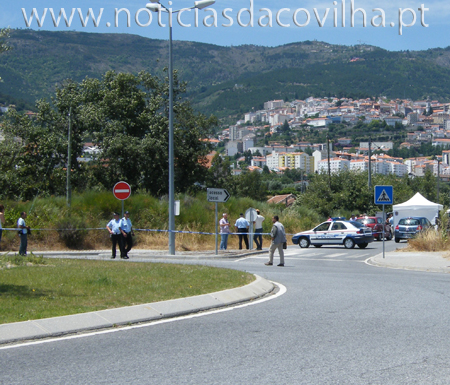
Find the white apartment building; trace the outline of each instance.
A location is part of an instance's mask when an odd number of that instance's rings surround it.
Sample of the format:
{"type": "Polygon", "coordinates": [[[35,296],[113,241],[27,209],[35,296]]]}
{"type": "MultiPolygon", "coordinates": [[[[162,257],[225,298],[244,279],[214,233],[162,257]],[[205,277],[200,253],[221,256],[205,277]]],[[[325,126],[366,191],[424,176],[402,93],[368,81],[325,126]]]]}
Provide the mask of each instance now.
{"type": "Polygon", "coordinates": [[[446,151],[442,151],[442,163],[447,164],[445,165],[450,165],[450,150],[444,150],[446,151]]]}
{"type": "Polygon", "coordinates": [[[284,124],[285,120],[286,121],[288,122],[294,118],[294,114],[278,113],[274,113],[276,114],[271,114],[269,117],[269,124],[272,126],[284,124]]]}
{"type": "Polygon", "coordinates": [[[317,127],[323,127],[327,126],[332,123],[332,120],[327,118],[316,118],[314,119],[307,119],[307,121],[306,122],[308,126],[317,127]]]}
{"type": "Polygon", "coordinates": [[[362,159],[358,159],[352,160],[350,162],[350,170],[353,171],[365,171],[369,169],[369,164],[368,159],[364,159],[366,158],[362,159]]]}
{"type": "Polygon", "coordinates": [[[266,164],[266,157],[262,156],[263,157],[253,157],[251,161],[251,166],[254,167],[258,167],[262,169],[266,164]]]}
{"type": "MultiPolygon", "coordinates": [[[[337,173],[341,171],[348,170],[350,169],[350,161],[345,159],[337,158],[331,158],[330,161],[330,172],[333,173],[337,173]]],[[[325,159],[318,162],[318,172],[321,173],[328,173],[328,163],[327,159],[325,159]]]]}
{"type": "Polygon", "coordinates": [[[256,119],[257,114],[253,112],[249,112],[244,115],[244,119],[245,123],[250,122],[252,122],[253,123],[256,119]]]}
{"type": "Polygon", "coordinates": [[[283,107],[284,103],[284,101],[282,100],[273,100],[264,103],[264,110],[272,110],[274,109],[283,107]]]}
{"type": "Polygon", "coordinates": [[[377,160],[373,161],[372,159],[371,166],[372,174],[376,174],[387,175],[390,171],[387,162],[381,160],[377,160]]]}
{"type": "Polygon", "coordinates": [[[312,173],[315,171],[314,164],[314,158],[305,153],[301,152],[299,153],[295,153],[291,154],[294,158],[294,169],[300,169],[305,171],[308,173],[312,173]]]}
{"type": "Polygon", "coordinates": [[[236,125],[234,125],[229,127],[229,139],[230,141],[234,141],[238,139],[238,129],[236,125]]]}
{"type": "Polygon", "coordinates": [[[389,168],[389,173],[397,176],[401,177],[408,173],[408,168],[406,164],[393,161],[388,161],[386,162],[389,168]]]}
{"type": "MultiPolygon", "coordinates": [[[[408,173],[408,168],[406,164],[395,161],[389,160],[372,160],[371,165],[372,174],[381,174],[385,175],[389,174],[393,174],[400,177],[408,173]]],[[[369,167],[369,162],[367,158],[363,159],[353,160],[350,163],[350,170],[355,171],[368,171],[369,167]]]]}
{"type": "Polygon", "coordinates": [[[240,141],[229,141],[226,145],[225,150],[226,148],[226,155],[229,156],[233,156],[237,154],[238,153],[242,153],[243,151],[243,143],[240,141]]]}

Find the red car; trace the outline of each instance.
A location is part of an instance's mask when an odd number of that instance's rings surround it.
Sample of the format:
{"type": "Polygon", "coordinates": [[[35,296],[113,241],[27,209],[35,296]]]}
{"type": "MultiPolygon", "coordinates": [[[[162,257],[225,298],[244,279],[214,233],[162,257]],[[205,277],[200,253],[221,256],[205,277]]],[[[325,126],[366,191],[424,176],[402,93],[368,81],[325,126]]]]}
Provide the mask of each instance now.
{"type": "MultiPolygon", "coordinates": [[[[368,227],[372,228],[373,235],[375,239],[381,241],[383,237],[382,232],[383,234],[383,220],[379,217],[366,216],[364,217],[360,217],[356,219],[356,221],[368,227]]],[[[392,233],[390,224],[385,224],[385,240],[392,240],[392,233]]]]}

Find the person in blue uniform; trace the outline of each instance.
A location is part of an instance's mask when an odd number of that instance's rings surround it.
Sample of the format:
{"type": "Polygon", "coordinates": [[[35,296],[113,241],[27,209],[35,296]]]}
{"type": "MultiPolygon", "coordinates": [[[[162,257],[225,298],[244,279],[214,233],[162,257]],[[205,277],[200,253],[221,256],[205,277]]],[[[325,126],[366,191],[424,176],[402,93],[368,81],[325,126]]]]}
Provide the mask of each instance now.
{"type": "Polygon", "coordinates": [[[133,245],[133,241],[132,236],[134,236],[134,233],[132,229],[132,225],[131,221],[129,218],[130,215],[128,210],[124,213],[124,217],[121,220],[120,226],[120,230],[122,235],[122,241],[123,245],[124,257],[126,259],[128,259],[128,253],[131,249],[133,245]]]}
{"type": "Polygon", "coordinates": [[[115,212],[113,215],[114,217],[107,225],[106,227],[108,230],[110,234],[112,242],[112,259],[115,259],[116,255],[116,248],[117,244],[119,245],[120,255],[120,257],[124,259],[128,259],[129,258],[125,256],[124,251],[122,239],[122,235],[120,229],[121,220],[119,218],[119,214],[115,212]]]}
{"type": "Polygon", "coordinates": [[[244,214],[242,212],[239,217],[236,221],[235,226],[237,230],[239,239],[239,248],[241,251],[242,247],[242,240],[244,240],[246,247],[246,249],[249,249],[248,233],[248,229],[250,225],[248,221],[244,218],[244,214]]]}

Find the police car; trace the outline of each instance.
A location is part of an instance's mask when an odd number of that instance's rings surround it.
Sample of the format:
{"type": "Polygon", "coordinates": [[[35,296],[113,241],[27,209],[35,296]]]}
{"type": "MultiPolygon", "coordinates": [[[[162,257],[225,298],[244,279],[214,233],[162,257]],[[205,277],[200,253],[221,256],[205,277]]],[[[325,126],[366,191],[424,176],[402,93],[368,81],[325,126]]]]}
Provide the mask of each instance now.
{"type": "Polygon", "coordinates": [[[341,220],[337,221],[328,221],[322,223],[311,230],[297,233],[292,238],[292,242],[299,245],[302,248],[307,248],[311,245],[318,247],[325,245],[343,245],[348,249],[354,248],[355,244],[362,249],[368,246],[368,244],[374,241],[374,237],[372,233],[372,229],[356,221],[346,221],[341,220]]]}

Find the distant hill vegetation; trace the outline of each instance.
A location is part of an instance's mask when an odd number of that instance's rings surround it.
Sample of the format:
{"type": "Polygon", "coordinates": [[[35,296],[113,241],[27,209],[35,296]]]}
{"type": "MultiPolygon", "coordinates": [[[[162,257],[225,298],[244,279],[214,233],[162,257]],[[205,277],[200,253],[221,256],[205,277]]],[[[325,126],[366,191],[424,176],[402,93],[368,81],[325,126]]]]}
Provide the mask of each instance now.
{"type": "MultiPolygon", "coordinates": [[[[227,47],[194,42],[174,41],[174,66],[179,72],[181,79],[188,82],[188,96],[199,111],[208,114],[215,114],[220,117],[236,116],[252,109],[260,109],[266,100],[333,96],[364,97],[384,95],[389,98],[407,98],[420,99],[428,97],[445,101],[450,99],[450,48],[421,51],[391,52],[369,45],[343,46],[314,41],[299,42],[275,47],[266,47],[250,45],[227,47]]],[[[126,34],[101,34],[97,33],[36,31],[28,29],[12,30],[9,44],[15,49],[0,55],[0,75],[4,81],[0,85],[0,103],[14,103],[23,108],[32,108],[37,98],[49,98],[54,94],[55,86],[68,78],[79,81],[86,77],[100,77],[108,70],[137,73],[143,69],[162,77],[168,62],[168,42],[126,34]]]]}

